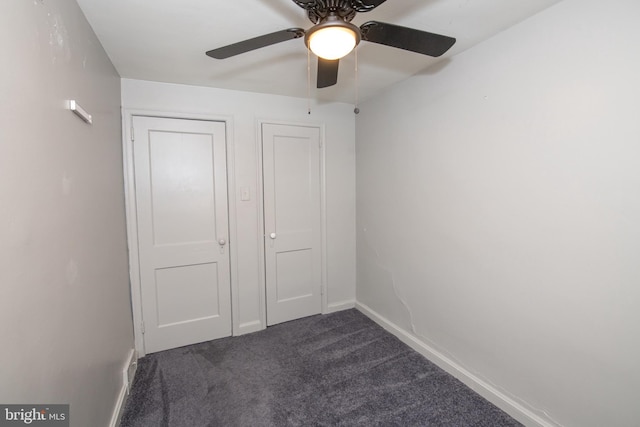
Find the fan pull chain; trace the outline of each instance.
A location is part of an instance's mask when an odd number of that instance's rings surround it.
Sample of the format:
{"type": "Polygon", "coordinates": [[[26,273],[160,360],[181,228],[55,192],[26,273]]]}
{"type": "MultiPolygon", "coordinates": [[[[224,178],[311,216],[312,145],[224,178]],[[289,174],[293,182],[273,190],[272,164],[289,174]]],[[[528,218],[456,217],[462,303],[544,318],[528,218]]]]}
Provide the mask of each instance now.
{"type": "Polygon", "coordinates": [[[354,49],[355,59],[355,105],[354,112],[356,115],[359,114],[360,110],[358,106],[359,100],[359,83],[358,62],[358,49],[354,49]]]}
{"type": "Polygon", "coordinates": [[[308,111],[308,115],[312,114],[311,113],[311,76],[310,55],[310,50],[311,49],[307,48],[307,91],[308,111]]]}

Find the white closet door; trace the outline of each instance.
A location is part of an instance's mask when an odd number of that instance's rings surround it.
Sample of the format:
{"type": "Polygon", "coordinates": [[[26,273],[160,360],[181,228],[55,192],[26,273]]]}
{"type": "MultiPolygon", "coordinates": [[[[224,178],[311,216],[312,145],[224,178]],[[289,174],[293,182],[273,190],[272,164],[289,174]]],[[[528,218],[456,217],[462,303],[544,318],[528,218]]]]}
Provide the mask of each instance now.
{"type": "Polygon", "coordinates": [[[267,311],[267,324],[271,325],[315,314],[321,313],[321,230],[320,132],[319,128],[270,124],[262,124],[265,245],[267,311]]]}
{"type": "Polygon", "coordinates": [[[225,124],[220,122],[142,117],[133,118],[135,184],[145,352],[150,353],[231,335],[230,269],[229,262],[225,124]]]}

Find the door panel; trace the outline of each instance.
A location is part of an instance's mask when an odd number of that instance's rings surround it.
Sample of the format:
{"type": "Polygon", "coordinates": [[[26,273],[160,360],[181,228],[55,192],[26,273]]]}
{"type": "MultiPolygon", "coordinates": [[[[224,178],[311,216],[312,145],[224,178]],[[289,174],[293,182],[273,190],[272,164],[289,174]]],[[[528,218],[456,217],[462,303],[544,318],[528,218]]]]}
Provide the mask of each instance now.
{"type": "Polygon", "coordinates": [[[152,142],[149,146],[149,153],[151,169],[151,205],[154,244],[158,246],[199,241],[214,241],[216,234],[215,215],[211,215],[215,205],[214,195],[213,150],[211,135],[201,134],[180,134],[155,130],[151,130],[149,136],[152,142]]]}
{"type": "Polygon", "coordinates": [[[265,232],[265,250],[267,313],[267,324],[272,325],[321,312],[321,228],[320,205],[320,132],[318,128],[269,124],[263,124],[262,132],[263,144],[263,169],[265,232]]]}
{"type": "Polygon", "coordinates": [[[220,314],[219,300],[217,290],[218,286],[211,286],[210,278],[218,278],[217,263],[204,264],[166,268],[156,270],[156,289],[158,320],[158,327],[162,328],[198,319],[214,318],[220,314]]]}
{"type": "Polygon", "coordinates": [[[313,274],[313,251],[310,249],[300,249],[302,250],[283,251],[276,254],[276,302],[280,303],[303,297],[309,297],[313,295],[314,280],[313,274]]]}
{"type": "Polygon", "coordinates": [[[230,273],[229,269],[225,125],[217,122],[141,117],[134,117],[134,161],[140,268],[145,351],[149,353],[231,335],[230,273]]]}

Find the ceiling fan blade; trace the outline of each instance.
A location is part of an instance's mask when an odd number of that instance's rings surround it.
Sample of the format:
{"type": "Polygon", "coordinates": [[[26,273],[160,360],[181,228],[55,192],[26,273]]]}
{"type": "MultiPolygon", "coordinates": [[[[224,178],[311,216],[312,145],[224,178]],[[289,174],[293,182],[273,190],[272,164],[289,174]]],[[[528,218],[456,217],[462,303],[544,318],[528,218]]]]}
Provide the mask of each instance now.
{"type": "Polygon", "coordinates": [[[427,32],[415,29],[374,21],[370,21],[361,26],[362,39],[371,42],[385,45],[418,53],[434,57],[441,56],[455,44],[456,39],[451,37],[427,32]]]}
{"type": "Polygon", "coordinates": [[[268,46],[289,40],[302,37],[305,35],[305,30],[300,28],[291,28],[289,29],[283,30],[260,36],[223,47],[211,50],[206,52],[206,55],[216,59],[225,59],[240,54],[264,47],[268,46]]]}
{"type": "Polygon", "coordinates": [[[325,88],[336,84],[338,76],[339,60],[329,60],[318,57],[317,84],[317,88],[325,88]]]}

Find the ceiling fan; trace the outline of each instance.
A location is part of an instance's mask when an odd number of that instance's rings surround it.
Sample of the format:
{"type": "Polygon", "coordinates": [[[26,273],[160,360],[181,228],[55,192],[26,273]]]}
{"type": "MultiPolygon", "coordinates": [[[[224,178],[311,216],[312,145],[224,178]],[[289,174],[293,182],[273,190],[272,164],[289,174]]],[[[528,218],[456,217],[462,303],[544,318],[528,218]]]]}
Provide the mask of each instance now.
{"type": "Polygon", "coordinates": [[[387,0],[292,0],[296,4],[306,10],[309,18],[314,25],[308,31],[301,28],[291,28],[260,36],[233,44],[208,51],[206,55],[218,59],[223,59],[288,40],[304,37],[306,46],[318,57],[317,88],[323,88],[337,84],[339,60],[353,50],[361,40],[393,47],[435,57],[441,56],[457,42],[455,38],[377,21],[369,21],[358,27],[351,23],[357,13],[371,11],[387,0]]]}

